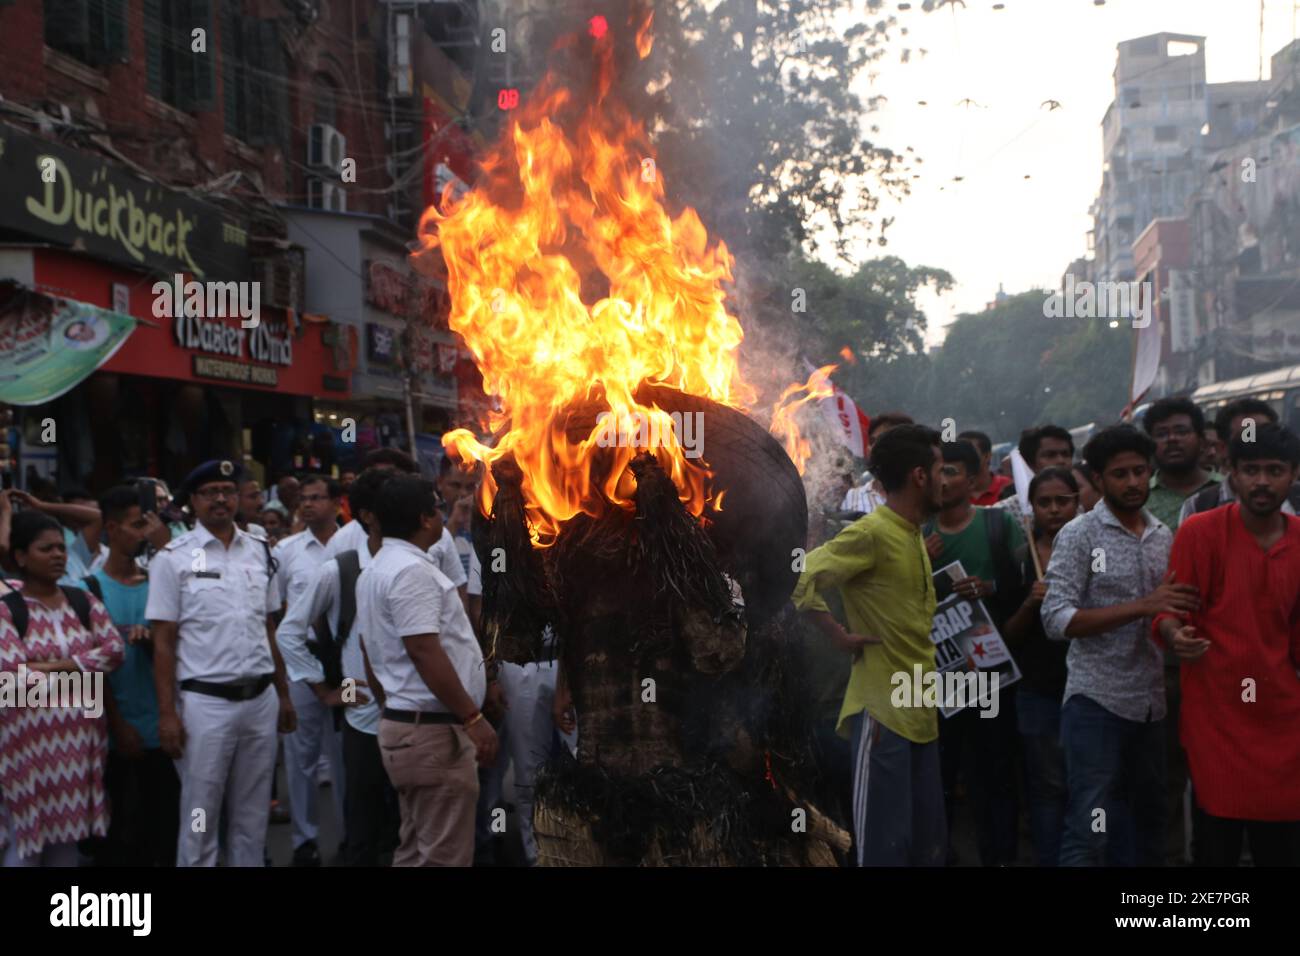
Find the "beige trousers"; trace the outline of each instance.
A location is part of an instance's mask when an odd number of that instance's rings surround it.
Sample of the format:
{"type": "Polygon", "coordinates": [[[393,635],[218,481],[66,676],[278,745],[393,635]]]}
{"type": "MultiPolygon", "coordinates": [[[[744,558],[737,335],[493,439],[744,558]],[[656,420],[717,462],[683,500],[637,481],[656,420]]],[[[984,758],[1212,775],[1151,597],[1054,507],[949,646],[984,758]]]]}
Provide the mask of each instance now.
{"type": "Polygon", "coordinates": [[[471,866],[473,861],[475,808],[479,789],[474,745],[463,728],[456,724],[410,724],[383,719],[379,728],[379,744],[385,769],[400,799],[400,844],[393,856],[393,866],[471,866]]]}

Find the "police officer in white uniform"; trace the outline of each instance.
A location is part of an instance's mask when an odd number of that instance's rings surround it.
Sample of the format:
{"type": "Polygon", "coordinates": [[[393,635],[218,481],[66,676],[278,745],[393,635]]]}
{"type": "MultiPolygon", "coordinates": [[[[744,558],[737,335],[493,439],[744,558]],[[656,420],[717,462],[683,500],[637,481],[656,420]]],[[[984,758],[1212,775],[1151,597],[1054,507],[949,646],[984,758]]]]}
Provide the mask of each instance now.
{"type": "Polygon", "coordinates": [[[181,783],[181,824],[177,866],[214,866],[218,860],[218,822],[226,811],[226,864],[233,866],[263,866],[278,732],[292,733],[296,720],[270,614],[280,606],[268,542],[238,529],[234,522],[241,468],[231,461],[209,461],[187,476],[179,497],[188,498],[198,521],[194,529],[173,539],[151,562],[147,617],[152,628],[161,748],[176,760],[181,783]]]}
{"type": "MultiPolygon", "coordinates": [[[[329,763],[337,821],[343,824],[345,791],[341,738],[333,710],[322,701],[306,681],[294,679],[290,684],[290,694],[298,721],[297,729],[284,739],[285,761],[292,826],[293,864],[297,866],[318,866],[322,863],[318,843],[318,791],[315,768],[323,756],[329,763]]],[[[326,548],[338,530],[337,517],[341,488],[335,479],[312,475],[300,479],[300,516],[307,526],[305,530],[281,540],[272,551],[278,564],[276,579],[281,603],[286,609],[303,596],[326,558],[326,548]]]]}

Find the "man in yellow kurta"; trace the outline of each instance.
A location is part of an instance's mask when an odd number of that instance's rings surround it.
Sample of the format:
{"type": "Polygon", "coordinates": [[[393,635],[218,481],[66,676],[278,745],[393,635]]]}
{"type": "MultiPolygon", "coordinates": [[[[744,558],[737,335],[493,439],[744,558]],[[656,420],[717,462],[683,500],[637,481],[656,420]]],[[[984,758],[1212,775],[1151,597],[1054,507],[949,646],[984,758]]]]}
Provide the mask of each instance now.
{"type": "Polygon", "coordinates": [[[885,503],[809,555],[792,601],[827,638],[855,656],[838,723],[838,732],[852,740],[853,822],[859,865],[942,865],[946,855],[946,826],[939,758],[936,708],[923,706],[915,677],[935,670],[935,654],[930,635],[936,603],[931,567],[920,528],[939,509],[943,482],[939,433],[920,424],[895,427],[878,439],[871,451],[871,469],[885,489],[885,503]],[[840,590],[850,631],[832,617],[820,593],[832,588],[840,590]],[[897,675],[903,675],[911,695],[896,695],[897,675]],[[898,696],[910,696],[906,707],[895,704],[898,696]]]}

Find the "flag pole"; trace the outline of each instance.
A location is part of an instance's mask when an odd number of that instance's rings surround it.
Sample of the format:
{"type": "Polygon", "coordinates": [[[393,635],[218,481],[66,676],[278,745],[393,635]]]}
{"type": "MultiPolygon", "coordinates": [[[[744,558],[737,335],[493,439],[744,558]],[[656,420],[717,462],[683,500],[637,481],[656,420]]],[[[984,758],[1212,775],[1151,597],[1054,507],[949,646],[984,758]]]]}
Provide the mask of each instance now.
{"type": "Polygon", "coordinates": [[[1129,421],[1137,404],[1137,400],[1133,398],[1133,388],[1136,383],[1136,366],[1138,354],[1140,347],[1140,331],[1135,329],[1136,333],[1131,340],[1130,381],[1129,393],[1130,397],[1121,413],[1121,421],[1129,421]]]}
{"type": "Polygon", "coordinates": [[[1021,514],[1022,528],[1026,536],[1030,553],[1036,573],[1037,580],[1043,580],[1044,572],[1038,552],[1034,541],[1032,523],[1032,516],[1021,514]]]}

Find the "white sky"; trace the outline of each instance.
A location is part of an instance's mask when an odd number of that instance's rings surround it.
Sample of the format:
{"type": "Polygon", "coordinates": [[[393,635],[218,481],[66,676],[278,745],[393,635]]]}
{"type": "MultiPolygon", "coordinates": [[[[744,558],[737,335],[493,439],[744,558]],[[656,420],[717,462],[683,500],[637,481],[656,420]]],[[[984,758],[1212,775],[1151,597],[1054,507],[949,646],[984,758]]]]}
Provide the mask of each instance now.
{"type": "MultiPolygon", "coordinates": [[[[1162,31],[1206,36],[1207,82],[1258,79],[1260,0],[1110,0],[1100,8],[1090,0],[1005,0],[1005,10],[992,10],[994,0],[968,0],[965,9],[947,7],[925,14],[916,0],[907,12],[891,1],[870,22],[892,12],[910,33],[904,38],[895,27],[890,55],[874,67],[879,76],[861,88],[865,96],[884,94],[889,100],[870,120],[881,127],[873,140],[900,152],[909,145],[924,159],[910,195],[896,205],[882,201],[879,214],[897,216],[887,235],[889,246],[859,249],[860,259],[892,253],[909,262],[948,269],[958,284],[947,296],[921,298],[930,323],[929,345],[942,342],[943,328],[961,312],[980,311],[1001,284],[1012,294],[1034,287],[1054,288],[1070,261],[1085,254],[1088,210],[1101,182],[1101,119],[1112,98],[1117,42],[1162,31]],[[1063,108],[1052,112],[1039,105],[1046,99],[1058,100],[1063,108]],[[902,48],[913,48],[910,63],[899,63],[902,48]],[[968,97],[984,108],[957,106],[968,97]]],[[[1264,77],[1269,77],[1267,58],[1293,39],[1293,8],[1300,0],[1265,0],[1264,77]]]]}

